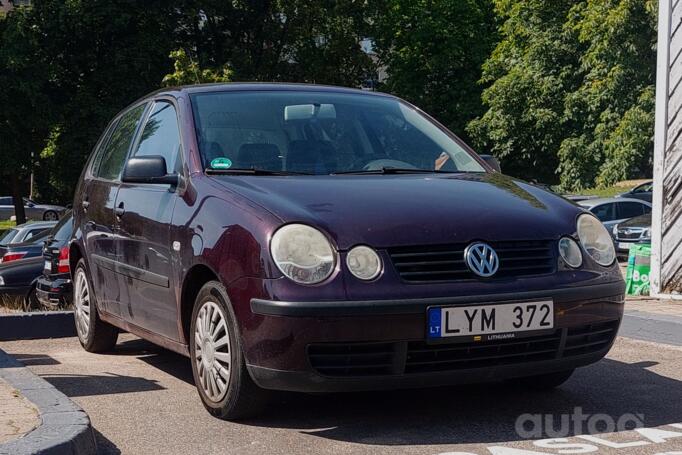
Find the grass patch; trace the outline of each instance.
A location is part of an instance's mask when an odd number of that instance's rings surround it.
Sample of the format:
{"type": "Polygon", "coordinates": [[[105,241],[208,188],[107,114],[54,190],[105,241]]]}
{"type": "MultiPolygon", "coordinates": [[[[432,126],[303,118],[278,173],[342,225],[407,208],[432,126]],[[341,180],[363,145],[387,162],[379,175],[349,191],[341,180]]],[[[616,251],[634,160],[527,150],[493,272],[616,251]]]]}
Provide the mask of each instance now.
{"type": "Polygon", "coordinates": [[[579,192],[579,194],[584,195],[596,196],[606,198],[610,198],[623,193],[627,191],[632,188],[618,186],[610,186],[612,187],[600,188],[595,188],[584,190],[579,192]]]}
{"type": "Polygon", "coordinates": [[[17,224],[13,221],[8,221],[10,220],[6,221],[0,221],[0,231],[6,230],[11,228],[15,226],[17,224]]]}

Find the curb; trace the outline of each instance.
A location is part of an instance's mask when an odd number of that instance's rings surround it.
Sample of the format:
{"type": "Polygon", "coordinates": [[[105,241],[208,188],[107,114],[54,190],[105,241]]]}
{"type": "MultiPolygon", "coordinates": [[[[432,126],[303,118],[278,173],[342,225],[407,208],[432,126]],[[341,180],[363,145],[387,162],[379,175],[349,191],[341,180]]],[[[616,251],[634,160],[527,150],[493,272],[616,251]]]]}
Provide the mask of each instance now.
{"type": "Polygon", "coordinates": [[[5,444],[0,444],[0,455],[51,455],[55,454],[66,455],[86,455],[98,453],[94,433],[88,415],[65,395],[45,380],[34,374],[30,370],[0,349],[0,377],[7,382],[38,408],[41,424],[23,437],[5,444]]]}
{"type": "Polygon", "coordinates": [[[76,332],[73,313],[72,311],[49,311],[47,312],[13,313],[0,316],[0,341],[70,337],[75,336],[76,332]]]}
{"type": "Polygon", "coordinates": [[[678,346],[682,346],[682,317],[672,315],[648,313],[648,312],[633,310],[626,310],[619,332],[620,336],[642,340],[678,346]]]}

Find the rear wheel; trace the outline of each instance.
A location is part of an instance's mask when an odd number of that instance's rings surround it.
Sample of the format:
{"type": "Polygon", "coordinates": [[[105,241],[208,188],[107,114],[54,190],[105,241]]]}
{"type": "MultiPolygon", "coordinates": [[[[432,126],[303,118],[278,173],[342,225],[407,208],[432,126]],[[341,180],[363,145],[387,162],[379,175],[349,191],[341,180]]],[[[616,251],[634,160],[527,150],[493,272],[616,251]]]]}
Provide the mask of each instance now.
{"type": "Polygon", "coordinates": [[[118,330],[114,327],[101,320],[97,312],[96,303],[90,282],[86,265],[83,259],[78,262],[74,276],[74,282],[73,299],[75,323],[79,340],[85,350],[91,352],[102,352],[110,350],[115,346],[118,335],[118,330]]]}
{"type": "Polygon", "coordinates": [[[569,370],[545,374],[520,378],[515,379],[511,381],[514,384],[525,388],[537,390],[550,390],[558,387],[565,383],[572,375],[575,370],[569,370]]]}
{"type": "Polygon", "coordinates": [[[44,211],[43,220],[46,221],[58,221],[59,218],[57,213],[55,211],[49,210],[45,212],[44,211]]]}
{"type": "Polygon", "coordinates": [[[24,306],[24,311],[37,311],[42,307],[37,297],[36,288],[34,285],[25,299],[24,306]]]}
{"type": "Polygon", "coordinates": [[[199,292],[193,310],[189,343],[194,380],[205,408],[214,416],[226,420],[237,420],[252,416],[258,413],[267,401],[267,391],[260,388],[253,382],[247,370],[236,322],[225,288],[218,282],[213,281],[206,284],[199,292]]]}

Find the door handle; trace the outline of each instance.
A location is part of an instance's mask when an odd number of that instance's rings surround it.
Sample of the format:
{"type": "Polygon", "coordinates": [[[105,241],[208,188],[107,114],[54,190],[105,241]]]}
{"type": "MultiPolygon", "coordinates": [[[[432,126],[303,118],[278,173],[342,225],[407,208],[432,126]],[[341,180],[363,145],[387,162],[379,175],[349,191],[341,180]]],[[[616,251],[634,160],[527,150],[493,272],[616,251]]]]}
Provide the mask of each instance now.
{"type": "Polygon", "coordinates": [[[125,212],[124,204],[125,203],[121,202],[118,207],[115,208],[115,213],[118,218],[122,217],[123,216],[125,212]]]}
{"type": "Polygon", "coordinates": [[[89,201],[85,200],[82,201],[82,207],[86,212],[90,205],[89,201]]]}

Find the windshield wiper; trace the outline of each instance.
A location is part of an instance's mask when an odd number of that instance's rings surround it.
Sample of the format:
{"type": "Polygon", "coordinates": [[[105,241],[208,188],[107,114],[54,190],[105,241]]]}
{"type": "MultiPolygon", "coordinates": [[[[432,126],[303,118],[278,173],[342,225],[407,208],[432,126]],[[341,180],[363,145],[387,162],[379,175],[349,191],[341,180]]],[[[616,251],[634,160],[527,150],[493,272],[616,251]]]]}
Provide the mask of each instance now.
{"type": "Polygon", "coordinates": [[[275,176],[298,175],[314,175],[310,173],[287,171],[280,171],[259,169],[249,168],[234,168],[230,169],[206,169],[206,175],[260,175],[267,176],[271,175],[275,176]]]}
{"type": "Polygon", "coordinates": [[[359,174],[357,175],[366,174],[410,174],[433,173],[444,173],[449,174],[456,173],[456,171],[436,170],[425,169],[408,168],[383,167],[379,169],[357,170],[335,172],[330,175],[359,174]]]}

